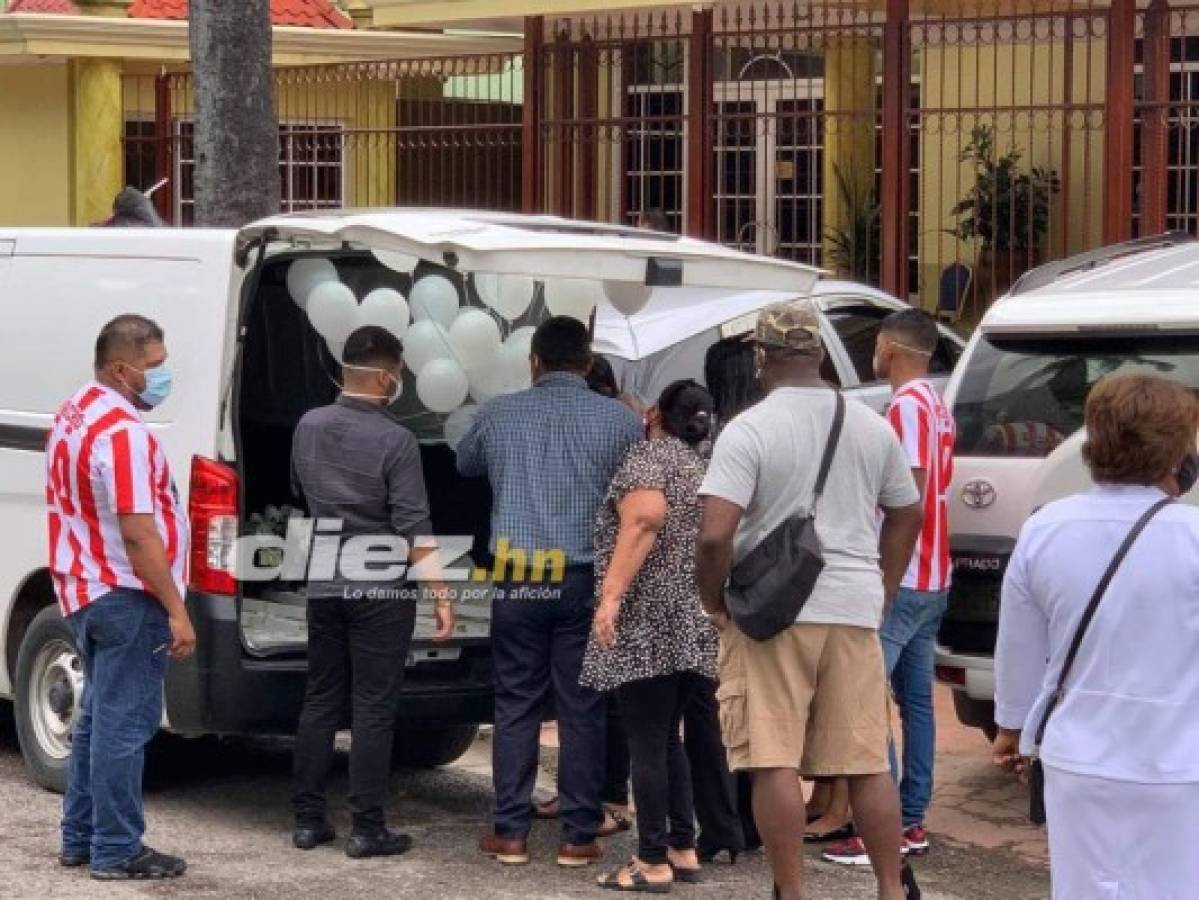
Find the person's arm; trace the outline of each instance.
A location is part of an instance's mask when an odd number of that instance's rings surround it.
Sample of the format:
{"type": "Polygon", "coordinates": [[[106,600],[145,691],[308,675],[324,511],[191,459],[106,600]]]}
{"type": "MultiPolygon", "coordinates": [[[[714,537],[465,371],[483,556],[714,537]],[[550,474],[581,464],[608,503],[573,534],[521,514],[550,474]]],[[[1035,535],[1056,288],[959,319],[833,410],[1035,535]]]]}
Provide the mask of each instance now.
{"type": "Polygon", "coordinates": [[[734,538],[742,518],[756,491],[761,450],[755,434],[742,420],[734,420],[721,433],[713,448],[711,461],[701,488],[702,512],[699,538],[697,544],[697,574],[702,604],[719,628],[723,627],[728,615],[724,589],[732,566],[734,538]]]}
{"type": "Polygon", "coordinates": [[[170,561],[156,522],[156,489],[152,477],[154,451],[151,437],[143,426],[118,428],[99,439],[94,448],[94,460],[104,485],[105,501],[110,512],[116,515],[120,533],[133,571],[167,613],[171,634],[169,652],[172,658],[185,659],[195,651],[196,637],[183,598],[172,573],[170,561]]]}
{"type": "Polygon", "coordinates": [[[898,592],[903,578],[908,568],[923,525],[923,509],[920,501],[901,507],[882,507],[883,519],[880,536],[880,564],[883,579],[885,603],[884,618],[898,592]]]}
{"type": "Polygon", "coordinates": [[[402,430],[397,433],[395,446],[385,459],[385,480],[387,485],[390,522],[394,533],[404,536],[410,544],[410,564],[433,568],[434,577],[428,581],[427,586],[434,598],[437,627],[434,637],[436,641],[445,641],[453,635],[455,620],[450,592],[442,579],[437,545],[415,546],[415,537],[431,535],[432,531],[426,488],[421,463],[418,443],[410,433],[402,430]]]}
{"type": "Polygon", "coordinates": [[[475,418],[469,430],[456,447],[456,464],[459,474],[469,477],[481,476],[487,474],[487,461],[485,435],[488,424],[487,410],[483,408],[475,418]]]}
{"type": "Polygon", "coordinates": [[[702,499],[702,516],[697,551],[697,574],[702,604],[705,610],[720,625],[727,621],[728,613],[725,597],[725,587],[731,568],[734,537],[745,510],[734,502],[710,494],[702,499]]]}
{"type": "Polygon", "coordinates": [[[133,572],[145,585],[147,591],[166,609],[171,633],[170,654],[172,658],[182,660],[193,654],[196,643],[196,637],[184,601],[175,582],[166,549],[159,533],[153,512],[117,515],[119,528],[133,572]]]}
{"type": "Polygon", "coordinates": [[[886,436],[888,446],[878,504],[883,516],[880,538],[880,562],[884,591],[884,619],[890,610],[912,558],[923,523],[923,507],[919,490],[908,457],[895,433],[890,431],[886,436]]]}
{"type": "Polygon", "coordinates": [[[1049,643],[1049,622],[1044,610],[1034,599],[1029,584],[1026,556],[1027,548],[1027,530],[1021,536],[1009,562],[1002,587],[998,634],[995,657],[996,723],[1000,730],[992,751],[995,764],[1006,771],[1021,774],[1024,768],[1022,756],[1019,751],[1021,736],[1041,689],[1048,665],[1049,643]]]}
{"type": "Polygon", "coordinates": [[[622,600],[651,552],[667,517],[667,501],[663,491],[656,489],[639,489],[628,492],[620,502],[618,508],[620,522],[612,557],[609,563],[601,589],[600,603],[596,611],[593,627],[598,644],[605,649],[614,645],[616,640],[615,625],[622,600]]]}

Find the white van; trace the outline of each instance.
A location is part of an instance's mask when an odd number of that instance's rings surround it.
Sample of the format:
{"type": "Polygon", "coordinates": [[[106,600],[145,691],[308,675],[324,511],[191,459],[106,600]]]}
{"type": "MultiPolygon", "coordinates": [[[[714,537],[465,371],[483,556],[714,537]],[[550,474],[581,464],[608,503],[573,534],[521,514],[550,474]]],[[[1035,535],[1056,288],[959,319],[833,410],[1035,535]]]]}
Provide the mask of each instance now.
{"type": "MultiPolygon", "coordinates": [[[[287,268],[299,257],[327,257],[359,299],[378,286],[409,293],[414,274],[434,270],[452,280],[465,304],[481,305],[468,273],[493,273],[678,289],[761,287],[780,299],[807,294],[819,273],[812,269],[672,236],[556,219],[439,211],[389,211],[272,218],[242,230],[0,229],[0,295],[8,344],[0,358],[0,656],[0,697],[14,700],[20,744],[32,777],[47,787],[62,789],[83,672],[50,586],[44,501],[44,441],[56,410],[91,375],[94,341],[101,326],[119,313],[134,312],[151,317],[165,329],[177,390],[147,418],[162,442],[188,507],[193,530],[187,602],[199,639],[195,658],[169,667],[164,727],[184,735],[292,733],[299,714],[306,670],[303,584],[238,582],[230,551],[237,535],[276,522],[291,498],[289,464],[292,431],[303,413],[336,397],[337,362],[287,291],[287,268]]],[[[432,644],[432,611],[420,615],[404,689],[397,759],[408,765],[441,765],[461,755],[493,712],[488,602],[460,603],[457,633],[449,644],[432,644]]],[[[443,431],[444,417],[423,409],[410,378],[395,410],[420,438],[436,533],[473,536],[476,555],[485,554],[491,495],[484,481],[458,477],[443,431]]],[[[538,301],[510,327],[534,323],[546,315],[541,287],[538,301]]]]}
{"type": "Polygon", "coordinates": [[[1002,577],[1023,522],[1042,505],[1092,486],[1082,458],[1084,404],[1090,388],[1103,376],[1119,372],[1148,372],[1170,377],[1199,390],[1199,246],[1190,237],[1170,235],[1106,248],[1045,266],[1028,274],[985,314],[945,392],[958,424],[954,477],[948,500],[954,577],[937,660],[937,677],[953,686],[959,720],[993,734],[994,653],[1002,577]]]}

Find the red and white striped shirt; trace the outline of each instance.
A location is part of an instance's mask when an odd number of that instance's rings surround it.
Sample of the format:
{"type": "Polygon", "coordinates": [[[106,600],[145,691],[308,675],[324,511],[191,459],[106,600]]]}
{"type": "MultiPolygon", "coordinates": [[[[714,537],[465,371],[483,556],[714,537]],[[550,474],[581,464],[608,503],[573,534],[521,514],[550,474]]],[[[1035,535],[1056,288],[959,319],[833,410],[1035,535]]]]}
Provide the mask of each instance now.
{"type": "Polygon", "coordinates": [[[177,586],[183,593],[188,546],[188,522],[162,449],[137,410],[118,393],[93,381],[81,389],[58,411],[47,444],[47,501],[51,574],[64,615],[73,614],[116,588],[147,589],[132,567],[119,528],[118,515],[153,514],[165,547],[177,586]]]}
{"type": "Polygon", "coordinates": [[[916,379],[906,384],[896,392],[887,410],[887,417],[898,436],[912,468],[926,472],[924,499],[924,523],[914,556],[902,583],[903,588],[925,592],[939,592],[948,589],[951,575],[947,513],[947,494],[953,471],[953,456],[956,427],[951,414],[933,385],[926,380],[916,379]]]}

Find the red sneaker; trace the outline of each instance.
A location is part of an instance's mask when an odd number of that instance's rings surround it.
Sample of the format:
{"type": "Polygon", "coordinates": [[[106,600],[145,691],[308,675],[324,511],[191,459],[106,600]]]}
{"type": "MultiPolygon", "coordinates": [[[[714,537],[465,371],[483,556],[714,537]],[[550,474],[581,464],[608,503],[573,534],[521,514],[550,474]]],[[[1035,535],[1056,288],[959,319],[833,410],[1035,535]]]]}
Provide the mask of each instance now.
{"type": "Polygon", "coordinates": [[[865,846],[860,837],[852,837],[842,842],[831,845],[820,855],[822,859],[831,863],[847,866],[870,866],[870,860],[865,846]]]}
{"type": "Polygon", "coordinates": [[[922,825],[914,825],[904,830],[903,837],[904,841],[903,848],[904,855],[923,856],[930,850],[930,840],[927,832],[922,825]]]}

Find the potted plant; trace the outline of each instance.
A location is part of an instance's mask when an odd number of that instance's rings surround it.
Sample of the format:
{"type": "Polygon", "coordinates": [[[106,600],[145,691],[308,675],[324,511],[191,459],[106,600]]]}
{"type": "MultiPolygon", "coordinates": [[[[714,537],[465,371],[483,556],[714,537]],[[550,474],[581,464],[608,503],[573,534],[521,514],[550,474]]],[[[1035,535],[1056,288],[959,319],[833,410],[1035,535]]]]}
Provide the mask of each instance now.
{"type": "Polygon", "coordinates": [[[1039,264],[1049,221],[1051,198],[1061,192],[1061,180],[1055,170],[1035,166],[1026,171],[1019,169],[1023,153],[1014,146],[1002,155],[998,154],[995,128],[988,125],[979,125],[972,130],[970,141],[959,154],[959,161],[973,165],[975,185],[951,210],[958,222],[949,232],[962,241],[977,240],[979,244],[976,284],[993,288],[995,296],[1003,294],[1020,274],[1039,264]]]}
{"type": "Polygon", "coordinates": [[[827,230],[825,236],[826,256],[829,267],[846,278],[868,284],[877,284],[880,275],[881,211],[873,186],[866,187],[848,175],[835,163],[833,167],[845,222],[827,230]]]}

